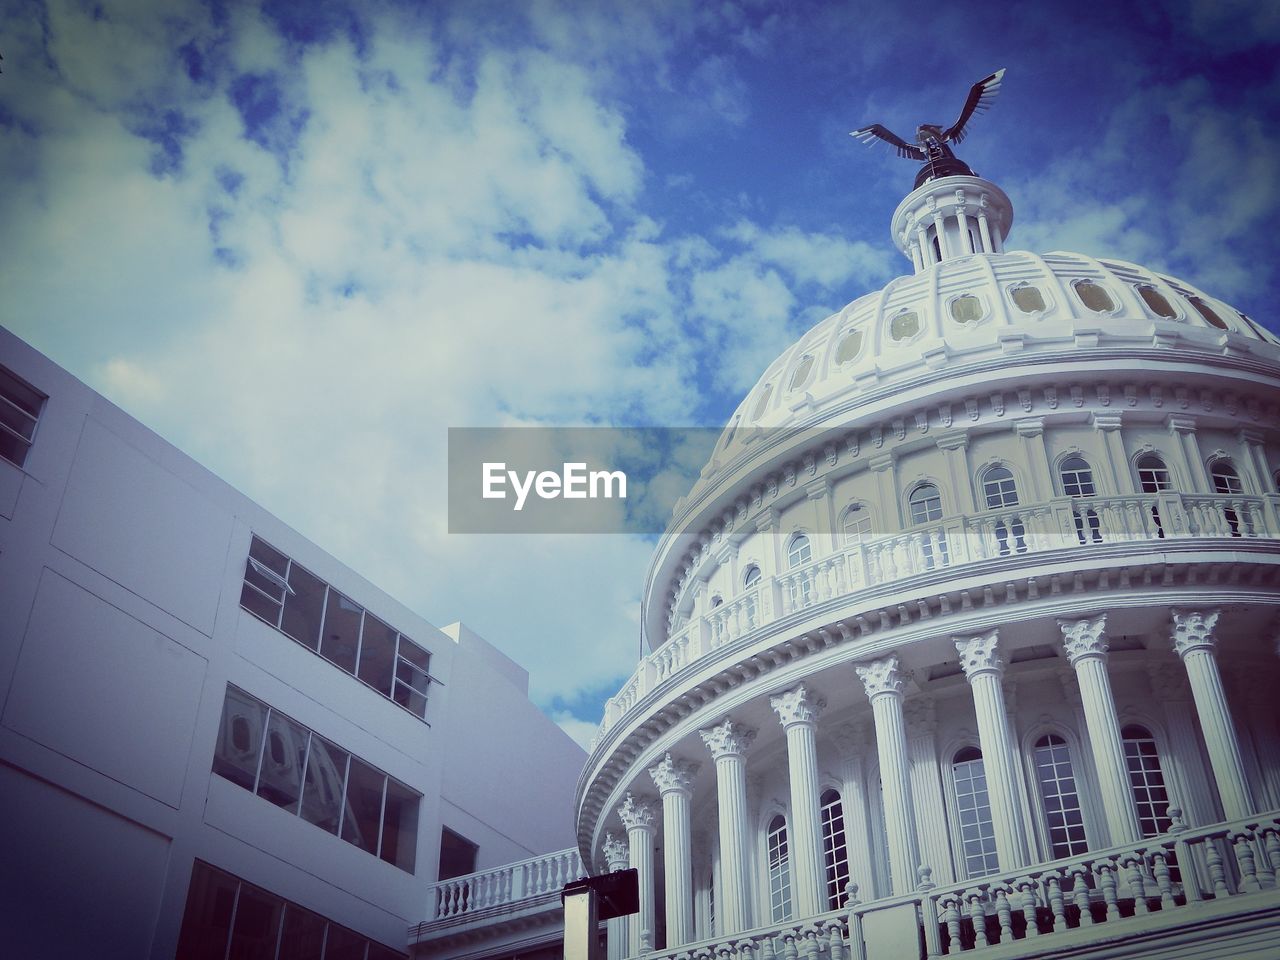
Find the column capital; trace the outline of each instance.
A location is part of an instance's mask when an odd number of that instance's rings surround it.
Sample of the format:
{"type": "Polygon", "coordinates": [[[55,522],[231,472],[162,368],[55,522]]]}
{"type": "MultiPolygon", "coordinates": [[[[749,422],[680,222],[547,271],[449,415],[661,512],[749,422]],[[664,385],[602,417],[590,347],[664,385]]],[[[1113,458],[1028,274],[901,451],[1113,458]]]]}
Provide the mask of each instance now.
{"type": "Polygon", "coordinates": [[[619,837],[607,830],[602,848],[604,859],[609,872],[614,872],[628,868],[630,864],[630,848],[626,837],[619,837]]]}
{"type": "Polygon", "coordinates": [[[1097,429],[1107,431],[1111,431],[1120,429],[1122,425],[1122,416],[1119,412],[1103,414],[1095,413],[1092,416],[1092,425],[1097,429]]]}
{"type": "Polygon", "coordinates": [[[1260,430],[1252,428],[1242,428],[1239,432],[1238,436],[1242,445],[1249,445],[1262,446],[1265,442],[1265,436],[1260,430]]]}
{"type": "Polygon", "coordinates": [[[1168,429],[1172,432],[1187,434],[1192,434],[1196,432],[1197,424],[1194,417],[1179,415],[1170,415],[1166,421],[1168,429]]]}
{"type": "Polygon", "coordinates": [[[884,453],[869,459],[868,464],[869,469],[875,472],[882,472],[892,467],[896,458],[892,453],[884,453]]]}
{"type": "Polygon", "coordinates": [[[1020,437],[1031,438],[1042,436],[1044,431],[1044,417],[1027,417],[1015,421],[1015,430],[1020,437]]]}
{"type": "Polygon", "coordinates": [[[1092,617],[1077,619],[1058,619],[1057,622],[1063,638],[1062,643],[1068,662],[1074,667],[1078,662],[1091,657],[1105,660],[1109,649],[1106,632],[1107,613],[1092,617]]]}
{"type": "Polygon", "coordinates": [[[867,697],[872,700],[884,695],[892,695],[901,699],[905,681],[901,671],[899,657],[895,654],[877,660],[855,665],[855,670],[864,687],[867,697]]]}
{"type": "Polygon", "coordinates": [[[784,728],[799,724],[813,724],[827,703],[816,692],[802,683],[793,688],[770,697],[770,706],[777,714],[784,728]]]}
{"type": "Polygon", "coordinates": [[[639,829],[650,831],[654,829],[657,816],[657,809],[651,798],[643,797],[638,797],[628,792],[617,812],[619,817],[628,831],[639,829]]]}
{"type": "Polygon", "coordinates": [[[776,528],[778,521],[778,514],[777,509],[771,506],[761,511],[755,521],[755,528],[757,532],[766,533],[776,528]]]}
{"type": "Polygon", "coordinates": [[[960,659],[961,666],[967,679],[971,682],[977,677],[990,672],[998,676],[1003,674],[1005,664],[998,651],[998,629],[993,629],[985,633],[965,637],[953,636],[952,639],[960,659]]]}
{"type": "Polygon", "coordinates": [[[935,440],[936,446],[944,451],[965,449],[969,444],[969,438],[966,432],[962,430],[957,430],[952,432],[940,435],[935,440]]]}
{"type": "Polygon", "coordinates": [[[698,731],[700,736],[716,760],[730,756],[743,757],[755,738],[757,731],[727,717],[718,724],[698,731]]]}
{"type": "Polygon", "coordinates": [[[669,751],[659,763],[648,770],[661,795],[676,792],[687,795],[691,794],[692,782],[699,768],[698,763],[674,758],[669,751]]]}
{"type": "Polygon", "coordinates": [[[1172,627],[1171,637],[1174,650],[1179,656],[1185,658],[1192,650],[1203,649],[1213,650],[1216,646],[1214,631],[1221,614],[1219,609],[1189,610],[1176,608],[1171,611],[1172,627]]]}

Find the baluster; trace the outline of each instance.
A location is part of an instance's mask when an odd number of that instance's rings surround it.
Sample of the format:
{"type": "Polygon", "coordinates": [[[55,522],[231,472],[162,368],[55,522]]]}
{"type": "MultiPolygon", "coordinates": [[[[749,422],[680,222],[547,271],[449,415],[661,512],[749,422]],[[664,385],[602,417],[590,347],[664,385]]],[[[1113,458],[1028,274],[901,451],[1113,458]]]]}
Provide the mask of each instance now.
{"type": "Polygon", "coordinates": [[[1116,863],[1113,857],[1096,864],[1095,869],[1099,876],[1100,885],[1102,889],[1105,908],[1104,920],[1108,921],[1119,919],[1120,915],[1117,894],[1117,888],[1116,863]]]}
{"type": "Polygon", "coordinates": [[[1012,924],[1012,912],[1008,896],[1011,888],[1004,884],[997,884],[991,889],[996,899],[996,907],[1000,930],[999,943],[1010,943],[1014,938],[1012,924]]]}
{"type": "Polygon", "coordinates": [[[845,960],[845,949],[842,926],[839,920],[832,920],[827,921],[828,943],[828,948],[831,960],[845,960]]]}
{"type": "Polygon", "coordinates": [[[1026,925],[1026,937],[1035,937],[1040,935],[1036,918],[1037,899],[1035,882],[1029,878],[1023,878],[1015,883],[1022,896],[1022,909],[1026,925]]]}
{"type": "Polygon", "coordinates": [[[817,925],[814,925],[809,927],[805,933],[805,942],[808,949],[808,954],[813,960],[817,960],[826,951],[826,940],[825,936],[817,925]]]}
{"type": "Polygon", "coordinates": [[[968,910],[969,916],[974,925],[975,937],[975,948],[989,945],[985,927],[985,914],[981,892],[973,892],[968,894],[968,910]]]}
{"type": "Polygon", "coordinates": [[[1257,874],[1256,860],[1253,849],[1251,831],[1245,830],[1236,835],[1232,842],[1238,867],[1241,875],[1240,888],[1242,892],[1249,893],[1258,892],[1261,888],[1257,874]]]}
{"type": "Polygon", "coordinates": [[[945,953],[958,953],[962,951],[960,912],[958,907],[959,903],[958,897],[948,897],[943,903],[945,921],[948,929],[949,941],[945,953]]]}
{"type": "Polygon", "coordinates": [[[1153,870],[1156,882],[1160,892],[1161,911],[1171,909],[1176,905],[1173,894],[1173,884],[1167,858],[1167,853],[1163,850],[1157,850],[1152,855],[1153,870]]]}
{"type": "Polygon", "coordinates": [[[1127,868],[1126,876],[1134,895],[1134,909],[1135,915],[1149,913],[1149,908],[1146,897],[1143,869],[1146,863],[1141,855],[1131,855],[1122,860],[1122,867],[1127,868]]]}
{"type": "Polygon", "coordinates": [[[1212,838],[1207,838],[1204,845],[1206,861],[1209,873],[1212,890],[1215,898],[1224,897],[1231,895],[1226,884],[1223,860],[1216,841],[1212,838]]]}
{"type": "Polygon", "coordinates": [[[717,945],[715,949],[716,955],[720,960],[730,960],[734,952],[731,945],[728,942],[717,945]]]}
{"type": "Polygon", "coordinates": [[[1061,874],[1053,871],[1045,875],[1049,904],[1053,917],[1053,932],[1059,932],[1067,929],[1067,923],[1064,900],[1061,884],[1061,874]]]}
{"type": "Polygon", "coordinates": [[[783,960],[797,960],[798,956],[798,952],[795,941],[795,934],[791,930],[782,935],[783,948],[782,953],[783,960]]]}
{"type": "Polygon", "coordinates": [[[1273,827],[1269,827],[1264,832],[1264,853],[1268,863],[1268,870],[1272,873],[1274,886],[1280,887],[1280,831],[1273,827]]]}
{"type": "Polygon", "coordinates": [[[1090,906],[1089,888],[1087,883],[1088,869],[1082,864],[1071,868],[1070,873],[1072,880],[1072,898],[1075,905],[1080,910],[1080,917],[1078,922],[1080,926],[1090,925],[1094,923],[1090,906]]]}

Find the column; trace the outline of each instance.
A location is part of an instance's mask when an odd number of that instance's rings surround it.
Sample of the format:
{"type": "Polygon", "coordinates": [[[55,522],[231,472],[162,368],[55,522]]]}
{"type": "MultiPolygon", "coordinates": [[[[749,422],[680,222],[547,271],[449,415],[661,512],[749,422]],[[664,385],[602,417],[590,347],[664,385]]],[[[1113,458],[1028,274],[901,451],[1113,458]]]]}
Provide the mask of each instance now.
{"type": "Polygon", "coordinates": [[[946,811],[943,802],[943,786],[940,779],[936,740],[936,718],[933,698],[921,696],[904,703],[912,795],[915,802],[916,822],[922,862],[931,868],[933,883],[940,885],[951,883],[955,878],[951,860],[946,811]]]}
{"type": "MultiPolygon", "coordinates": [[[[848,852],[850,879],[858,884],[861,900],[871,900],[880,895],[889,895],[889,891],[876,892],[875,875],[871,852],[873,844],[868,812],[871,808],[863,759],[869,745],[863,723],[841,725],[835,732],[834,737],[842,762],[841,773],[842,783],[841,796],[848,852]]],[[[845,891],[841,891],[842,905],[845,891]]]]}
{"type": "Polygon", "coordinates": [[[938,242],[938,250],[941,260],[945,261],[951,257],[948,239],[945,232],[945,223],[943,215],[940,210],[933,211],[933,221],[936,235],[938,242]]]}
{"type": "MultiPolygon", "coordinates": [[[[606,922],[607,960],[621,960],[631,954],[628,945],[629,917],[616,917],[606,922]]],[[[608,872],[616,872],[627,869],[630,865],[630,853],[626,840],[616,836],[611,832],[606,832],[603,848],[603,854],[608,872]]]]}
{"type": "Polygon", "coordinates": [[[967,434],[960,430],[937,437],[935,443],[943,451],[947,465],[952,495],[955,499],[955,512],[961,513],[977,511],[976,493],[970,478],[967,449],[969,443],[967,434]]]}
{"type": "Polygon", "coordinates": [[[918,243],[922,253],[922,268],[929,266],[936,262],[934,252],[927,235],[927,231],[923,221],[920,222],[917,228],[918,236],[918,243]]]}
{"type": "Polygon", "coordinates": [[[901,530],[904,526],[896,484],[895,460],[892,454],[880,454],[868,460],[868,467],[872,473],[876,487],[878,515],[883,518],[885,532],[901,530]]]}
{"type": "Polygon", "coordinates": [[[854,666],[871,704],[875,731],[894,896],[914,891],[920,861],[911,791],[903,706],[903,682],[897,654],[854,666]]]}
{"type": "Polygon", "coordinates": [[[749,863],[747,845],[748,828],[745,765],[745,754],[757,733],[730,719],[726,719],[714,726],[700,731],[700,735],[713,755],[716,771],[721,873],[720,895],[716,905],[716,935],[731,935],[746,929],[750,926],[749,890],[746,872],[749,863]]]}
{"type": "Polygon", "coordinates": [[[628,945],[631,957],[654,949],[655,925],[655,879],[653,865],[653,848],[656,814],[655,806],[649,798],[638,798],[628,791],[617,813],[627,829],[631,868],[637,869],[639,890],[639,912],[631,917],[628,945]]]}
{"type": "Polygon", "coordinates": [[[1120,413],[1106,414],[1095,413],[1092,417],[1093,426],[1102,434],[1107,453],[1108,468],[1112,482],[1112,489],[1119,495],[1131,494],[1136,492],[1132,473],[1129,469],[1120,432],[1122,418],[1120,413]]]}
{"type": "Polygon", "coordinates": [[[1035,503],[1045,503],[1054,497],[1054,487],[1049,465],[1049,459],[1044,439],[1044,419],[1040,417],[1028,417],[1015,421],[1015,429],[1022,442],[1024,461],[1028,471],[1033,497],[1035,503]]]}
{"type": "Polygon", "coordinates": [[[956,208],[957,224],[958,222],[960,244],[963,252],[969,254],[975,253],[968,226],[968,219],[966,215],[964,204],[958,204],[956,208]]]}
{"type": "Polygon", "coordinates": [[[980,238],[984,253],[991,253],[995,252],[991,237],[989,221],[985,209],[985,196],[984,199],[984,207],[980,209],[977,217],[978,221],[980,238]]]}
{"type": "Polygon", "coordinates": [[[1117,715],[1106,665],[1108,647],[1105,630],[1107,614],[1076,620],[1058,620],[1066,658],[1075,671],[1080,691],[1087,732],[1098,780],[1109,836],[1109,846],[1136,842],[1141,836],[1117,715]]]}
{"type": "Polygon", "coordinates": [[[1216,822],[1219,818],[1199,737],[1195,728],[1193,700],[1185,668],[1178,662],[1159,662],[1148,665],[1148,677],[1155,700],[1163,705],[1170,755],[1168,759],[1172,772],[1171,805],[1182,809],[1187,826],[1205,826],[1216,822]]]}
{"type": "Polygon", "coordinates": [[[788,835],[792,874],[792,886],[797,918],[809,917],[827,911],[824,857],[822,850],[820,796],[816,748],[816,719],[826,703],[804,684],[770,697],[770,706],[777,713],[786,735],[790,789],[790,818],[788,835]]]}
{"type": "Polygon", "coordinates": [[[1213,490],[1200,452],[1196,432],[1196,422],[1193,417],[1175,415],[1168,418],[1167,425],[1174,438],[1179,461],[1184,470],[1184,474],[1192,485],[1192,492],[1207,493],[1213,490]]]}
{"type": "Polygon", "coordinates": [[[1024,825],[1018,795],[1015,765],[1017,761],[1012,742],[1001,682],[1005,665],[998,653],[998,630],[973,636],[952,638],[973,696],[984,769],[989,794],[998,860],[1002,871],[1025,867],[1029,861],[1024,825]]]}
{"type": "Polygon", "coordinates": [[[1187,671],[1194,701],[1225,816],[1229,820],[1246,817],[1255,812],[1249,790],[1240,748],[1225,697],[1215,653],[1216,643],[1214,631],[1220,616],[1220,610],[1185,610],[1173,609],[1172,643],[1187,671]]]}
{"type": "Polygon", "coordinates": [[[690,799],[692,783],[699,764],[676,759],[668,752],[649,772],[660,792],[663,815],[666,927],[666,948],[673,949],[695,939],[693,924],[693,896],[690,799]]]}

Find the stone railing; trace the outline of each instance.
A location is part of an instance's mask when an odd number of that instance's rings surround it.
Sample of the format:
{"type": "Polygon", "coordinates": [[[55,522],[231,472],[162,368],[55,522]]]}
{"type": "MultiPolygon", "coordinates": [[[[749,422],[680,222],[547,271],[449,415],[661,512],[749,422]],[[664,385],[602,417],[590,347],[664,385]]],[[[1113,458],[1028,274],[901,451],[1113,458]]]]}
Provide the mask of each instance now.
{"type": "Polygon", "coordinates": [[[1069,950],[1081,950],[1090,940],[1109,941],[1131,934],[1158,936],[1159,929],[1194,921],[1198,912],[1230,910],[1238,897],[1240,914],[1254,914],[1262,907],[1280,917],[1280,811],[1207,827],[1186,830],[1173,808],[1174,828],[1167,834],[1147,840],[944,887],[933,886],[928,868],[920,868],[921,882],[915,893],[863,903],[857,900],[857,884],[849,884],[846,908],[809,918],[644,954],[645,960],[867,960],[886,956],[899,960],[923,960],[1031,940],[1027,951],[1055,950],[1048,938],[1073,932],[1069,950]]]}
{"type": "Polygon", "coordinates": [[[506,906],[511,907],[547,894],[558,893],[565,884],[586,874],[577,849],[572,848],[435,883],[428,888],[429,922],[460,919],[490,908],[506,906]]]}
{"type": "Polygon", "coordinates": [[[774,577],[767,577],[730,600],[679,626],[669,640],[641,662],[636,672],[607,704],[596,742],[652,689],[702,656],[782,617],[822,602],[923,573],[1003,557],[1107,543],[1208,538],[1280,538],[1280,497],[1168,493],[1084,498],[1059,497],[1045,504],[1019,506],[938,521],[897,533],[867,539],[774,577]]]}

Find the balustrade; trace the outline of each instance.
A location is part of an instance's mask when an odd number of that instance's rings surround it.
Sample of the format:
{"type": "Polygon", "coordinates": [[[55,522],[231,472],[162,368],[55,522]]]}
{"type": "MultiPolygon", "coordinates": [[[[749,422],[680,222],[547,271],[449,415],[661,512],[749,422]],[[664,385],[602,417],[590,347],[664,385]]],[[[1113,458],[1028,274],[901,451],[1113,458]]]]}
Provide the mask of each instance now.
{"type": "Polygon", "coordinates": [[[566,883],[585,875],[579,854],[575,847],[495,868],[438,882],[429,888],[430,901],[434,907],[433,920],[447,920],[464,917],[489,908],[508,905],[550,894],[558,894],[566,883]]]}

